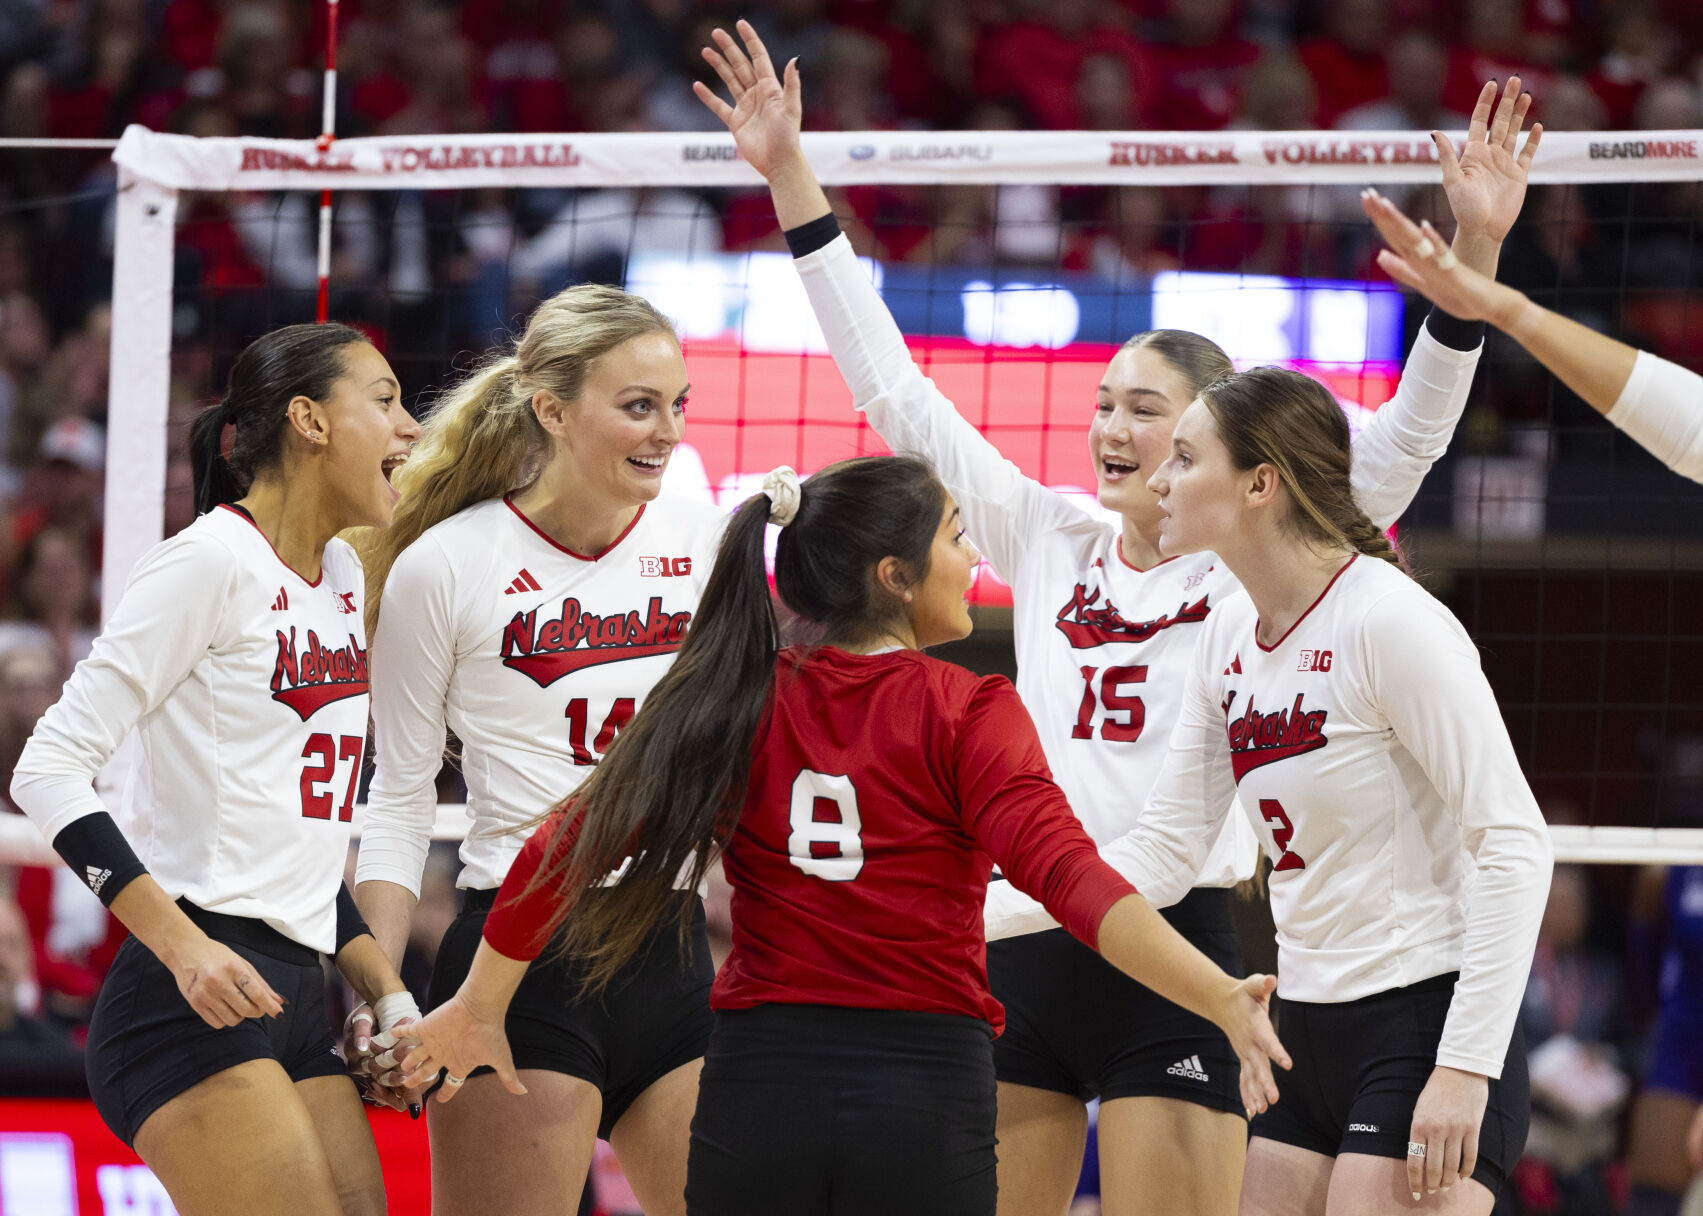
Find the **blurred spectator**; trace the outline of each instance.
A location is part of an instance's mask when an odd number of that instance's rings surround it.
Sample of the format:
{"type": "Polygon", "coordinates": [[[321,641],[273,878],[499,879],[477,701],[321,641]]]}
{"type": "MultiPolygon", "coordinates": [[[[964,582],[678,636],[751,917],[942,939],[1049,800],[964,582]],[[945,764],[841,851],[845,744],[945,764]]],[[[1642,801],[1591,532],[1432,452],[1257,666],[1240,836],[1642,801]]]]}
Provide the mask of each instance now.
{"type": "Polygon", "coordinates": [[[1703,1101],[1703,866],[1648,869],[1640,875],[1633,899],[1634,957],[1655,958],[1659,1012],[1655,1037],[1631,1118],[1628,1147],[1628,1174],[1632,1189],[1632,1216],[1674,1216],[1695,1172],[1686,1154],[1685,1136],[1703,1101]]]}
{"type": "Polygon", "coordinates": [[[1634,111],[1645,90],[1669,73],[1674,65],[1678,43],[1673,31],[1662,24],[1651,7],[1640,3],[1624,3],[1611,9],[1608,15],[1608,45],[1605,53],[1585,78],[1604,105],[1607,125],[1618,129],[1634,124],[1634,111]]]}
{"type": "MultiPolygon", "coordinates": [[[[1023,15],[1007,24],[984,27],[976,52],[975,87],[981,98],[1020,107],[1039,128],[1072,129],[1078,121],[1078,82],[1084,60],[1093,55],[1113,54],[1125,61],[1136,97],[1147,95],[1147,57],[1139,43],[1125,32],[1103,22],[1097,5],[1090,0],[1032,0],[1017,6],[1023,15]]],[[[1217,0],[1198,0],[1203,6],[1217,0]]]]}
{"type": "MultiPolygon", "coordinates": [[[[1543,64],[1553,61],[1533,51],[1537,39],[1527,35],[1524,0],[1467,0],[1464,44],[1454,48],[1450,58],[1450,68],[1443,99],[1446,107],[1469,115],[1486,79],[1506,80],[1511,74],[1520,73],[1527,89],[1539,100],[1545,99],[1543,64]]],[[[1555,0],[1565,8],[1569,0],[1555,0]]],[[[1547,110],[1542,119],[1548,125],[1547,110]]]]}
{"type": "Polygon", "coordinates": [[[1385,97],[1399,73],[1386,63],[1385,52],[1389,44],[1389,12],[1386,0],[1331,0],[1325,15],[1326,33],[1300,41],[1295,53],[1314,83],[1317,94],[1315,114],[1318,127],[1332,127],[1345,112],[1385,97]]]}
{"type": "Polygon", "coordinates": [[[103,418],[106,412],[111,333],[110,307],[104,303],[87,310],[80,329],[62,340],[29,386],[19,393],[13,413],[7,449],[10,464],[25,464],[42,452],[48,430],[59,420],[103,418]]]}
{"type": "MultiPolygon", "coordinates": [[[[7,784],[25,743],[38,720],[59,697],[64,675],[57,660],[49,648],[25,644],[0,649],[0,772],[7,775],[7,784]]],[[[0,800],[10,805],[9,791],[0,788],[0,800]]]]}
{"type": "Polygon", "coordinates": [[[21,548],[8,579],[11,591],[5,619],[0,620],[0,653],[18,646],[46,649],[52,655],[61,679],[69,676],[71,668],[88,654],[98,628],[95,572],[84,536],[70,529],[51,524],[36,531],[21,548]]]}
{"type": "MultiPolygon", "coordinates": [[[[56,421],[41,435],[36,462],[29,466],[12,518],[9,550],[14,561],[42,529],[51,526],[79,537],[92,563],[98,565],[101,551],[100,493],[103,480],[106,434],[98,424],[76,417],[56,421]]],[[[7,588],[7,597],[17,589],[14,583],[7,588]]]]}
{"type": "Polygon", "coordinates": [[[87,1093],[82,1070],[82,1055],[60,1030],[32,1015],[35,989],[29,941],[23,916],[13,900],[0,896],[0,1096],[67,1096],[87,1093]]]}
{"type": "MultiPolygon", "coordinates": [[[[41,309],[31,297],[18,290],[0,298],[0,435],[11,435],[13,420],[20,398],[44,366],[52,351],[51,338],[41,309]]],[[[8,461],[0,469],[0,498],[10,499],[20,489],[21,469],[8,461]]]]}
{"type": "Polygon", "coordinates": [[[1435,37],[1419,29],[1409,29],[1399,35],[1389,49],[1389,92],[1340,113],[1334,125],[1345,130],[1442,130],[1454,134],[1466,131],[1471,114],[1449,109],[1442,101],[1448,70],[1448,51],[1435,37]]]}
{"type": "Polygon", "coordinates": [[[1221,129],[1229,125],[1242,108],[1241,94],[1246,78],[1260,58],[1260,47],[1237,32],[1235,25],[1236,6],[1233,0],[1166,0],[1162,40],[1150,49],[1157,78],[1153,87],[1155,126],[1161,129],[1196,130],[1221,129]]]}
{"type": "MultiPolygon", "coordinates": [[[[1623,967],[1615,954],[1590,947],[1588,937],[1593,915],[1590,881],[1582,866],[1556,866],[1520,1016],[1529,1054],[1533,1112],[1524,1161],[1515,1182],[1524,1197],[1554,1196],[1553,1212],[1581,1214],[1613,1212],[1611,1186],[1604,1168],[1616,1147],[1620,1115],[1630,1091],[1632,1029],[1623,967]]],[[[1528,1201],[1526,1210],[1543,1209],[1543,1204],[1528,1201]]]]}
{"type": "Polygon", "coordinates": [[[42,1016],[68,1032],[79,1046],[84,1041],[100,986],[128,932],[67,866],[20,866],[16,886],[16,901],[26,920],[32,950],[42,1016]]]}

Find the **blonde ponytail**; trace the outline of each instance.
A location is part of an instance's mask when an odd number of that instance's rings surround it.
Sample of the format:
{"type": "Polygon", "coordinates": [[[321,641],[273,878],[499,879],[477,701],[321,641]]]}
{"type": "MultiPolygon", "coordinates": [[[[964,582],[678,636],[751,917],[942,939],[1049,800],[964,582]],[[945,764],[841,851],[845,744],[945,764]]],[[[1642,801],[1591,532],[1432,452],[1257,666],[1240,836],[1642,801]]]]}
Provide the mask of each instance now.
{"type": "Polygon", "coordinates": [[[630,339],[661,331],[677,338],[670,322],[645,299],[613,286],[583,283],[566,289],[538,306],[512,354],[491,359],[440,398],[423,422],[423,434],[408,462],[392,477],[401,498],[389,529],[364,529],[350,536],[363,560],[366,580],[366,617],[369,639],[377,629],[383,588],[396,558],[432,526],[479,502],[500,496],[528,485],[550,455],[551,442],[532,409],[535,393],[546,390],[565,403],[578,400],[588,371],[595,360],[630,339]]]}

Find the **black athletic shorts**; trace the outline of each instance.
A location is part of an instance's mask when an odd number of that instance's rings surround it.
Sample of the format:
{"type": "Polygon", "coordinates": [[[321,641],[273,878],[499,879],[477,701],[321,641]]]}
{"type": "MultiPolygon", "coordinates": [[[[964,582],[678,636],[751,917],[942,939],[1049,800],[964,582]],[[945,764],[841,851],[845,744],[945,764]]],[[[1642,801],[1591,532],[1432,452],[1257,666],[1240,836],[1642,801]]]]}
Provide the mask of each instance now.
{"type": "MultiPolygon", "coordinates": [[[[1405,1160],[1414,1107],[1433,1070],[1457,975],[1452,973],[1337,1005],[1281,1001],[1279,1034],[1293,1061],[1292,1071],[1273,1069],[1281,1100],[1253,1119],[1250,1133],[1332,1157],[1345,1151],[1405,1160]]],[[[1530,1102],[1525,1042],[1516,1023],[1500,1078],[1489,1081],[1487,1106],[1479,1134],[1479,1156],[1472,1177],[1496,1194],[1520,1158],[1529,1128],[1530,1102]]]]}
{"type": "MultiPolygon", "coordinates": [[[[1213,1109],[1244,1114],[1239,1088],[1239,1063],[1223,1032],[1210,1022],[1171,1003],[1124,974],[1062,929],[994,941],[987,946],[990,989],[1005,1007],[1006,1025],[994,1048],[999,1081],[1069,1094],[1083,1100],[1151,1096],[1180,1099],[1213,1109]]],[[[1231,923],[1230,889],[1200,888],[1163,913],[1174,928],[1222,968],[1238,978],[1244,974],[1238,939],[1231,923]]]]}
{"type": "MultiPolygon", "coordinates": [[[[597,999],[581,1000],[582,966],[544,955],[529,968],[509,1006],[505,1028],[516,1069],[542,1069],[588,1080],[601,1091],[603,1100],[598,1136],[607,1140],[612,1128],[643,1091],[670,1071],[703,1056],[712,1022],[707,1000],[714,975],[708,944],[702,900],[684,891],[677,898],[693,901],[689,958],[682,959],[678,944],[677,908],[672,905],[646,943],[597,999]]],[[[452,996],[469,970],[497,889],[465,891],[463,909],[443,937],[428,989],[427,1010],[436,1008],[452,996]]]]}
{"type": "Polygon", "coordinates": [[[286,1002],[279,1018],[256,1017],[229,1028],[211,1028],[182,996],[170,971],[134,937],[124,940],[99,993],[89,1031],[85,1061],[92,1099],[107,1126],[129,1146],[147,1118],[163,1105],[218,1072],[255,1059],[275,1059],[293,1081],[346,1074],[327,1017],[323,968],[319,952],[289,939],[260,920],[208,912],[179,899],[179,907],[210,936],[245,958],[286,1002]]]}
{"type": "Polygon", "coordinates": [[[994,1216],[997,1197],[995,1144],[996,1098],[990,1027],[981,1019],[956,1015],[804,1005],[763,1005],[747,1010],[717,1011],[692,1123],[686,1193],[688,1216],[994,1216]]]}

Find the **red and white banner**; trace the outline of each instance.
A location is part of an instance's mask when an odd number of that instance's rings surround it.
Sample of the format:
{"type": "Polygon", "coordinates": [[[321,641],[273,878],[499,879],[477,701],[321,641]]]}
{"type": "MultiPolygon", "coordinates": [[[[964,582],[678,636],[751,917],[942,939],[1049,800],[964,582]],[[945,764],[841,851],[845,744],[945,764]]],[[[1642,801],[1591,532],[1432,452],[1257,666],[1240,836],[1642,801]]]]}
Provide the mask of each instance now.
{"type": "MultiPolygon", "coordinates": [[[[1427,132],[1120,132],[1042,131],[874,132],[806,132],[803,147],[819,178],[827,185],[954,182],[983,184],[1208,185],[1212,184],[1345,185],[1437,182],[1436,151],[1427,132]]],[[[179,190],[437,189],[501,187],[761,186],[761,179],[739,156],[730,136],[699,133],[605,133],[355,138],[320,149],[314,142],[244,138],[199,139],[129,127],[113,156],[136,176],[179,190]]],[[[1703,179],[1703,131],[1547,133],[1531,175],[1532,182],[1658,181],[1703,179]]]]}

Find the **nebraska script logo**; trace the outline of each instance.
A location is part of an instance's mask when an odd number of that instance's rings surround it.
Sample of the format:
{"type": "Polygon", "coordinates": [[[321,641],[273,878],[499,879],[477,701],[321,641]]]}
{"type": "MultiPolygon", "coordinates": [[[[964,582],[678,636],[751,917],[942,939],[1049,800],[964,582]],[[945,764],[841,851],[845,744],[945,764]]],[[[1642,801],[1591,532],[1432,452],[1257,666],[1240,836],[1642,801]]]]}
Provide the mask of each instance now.
{"type": "MultiPolygon", "coordinates": [[[[1303,706],[1303,696],[1297,695],[1292,706],[1276,712],[1264,713],[1258,710],[1250,699],[1246,711],[1238,718],[1231,718],[1226,722],[1235,779],[1239,783],[1247,773],[1261,766],[1323,748],[1329,742],[1322,729],[1329,713],[1325,710],[1306,711],[1303,706]]],[[[1237,696],[1233,691],[1224,707],[1227,713],[1237,696]]]]}
{"type": "Polygon", "coordinates": [[[275,630],[278,652],[270,686],[272,698],[294,710],[304,722],[325,705],[350,697],[365,695],[369,692],[368,653],[351,633],[345,646],[334,649],[324,644],[313,629],[308,631],[305,645],[298,649],[296,628],[292,626],[287,636],[283,630],[275,630]]]}
{"type": "Polygon", "coordinates": [[[1203,622],[1209,614],[1208,597],[1204,596],[1194,603],[1180,605],[1174,614],[1164,614],[1150,621],[1132,622],[1125,620],[1109,599],[1098,608],[1102,592],[1097,589],[1090,594],[1084,584],[1077,584],[1071,598],[1057,614],[1057,627],[1067,638],[1072,649],[1085,649],[1116,642],[1145,642],[1170,626],[1203,622]]]}
{"type": "Polygon", "coordinates": [[[661,597],[651,597],[643,617],[637,610],[603,616],[584,612],[576,598],[565,598],[559,614],[539,622],[537,609],[515,615],[503,630],[501,645],[502,664],[527,676],[543,688],[572,672],[600,664],[666,653],[679,648],[692,615],[689,611],[670,613],[663,610],[661,597]]]}

